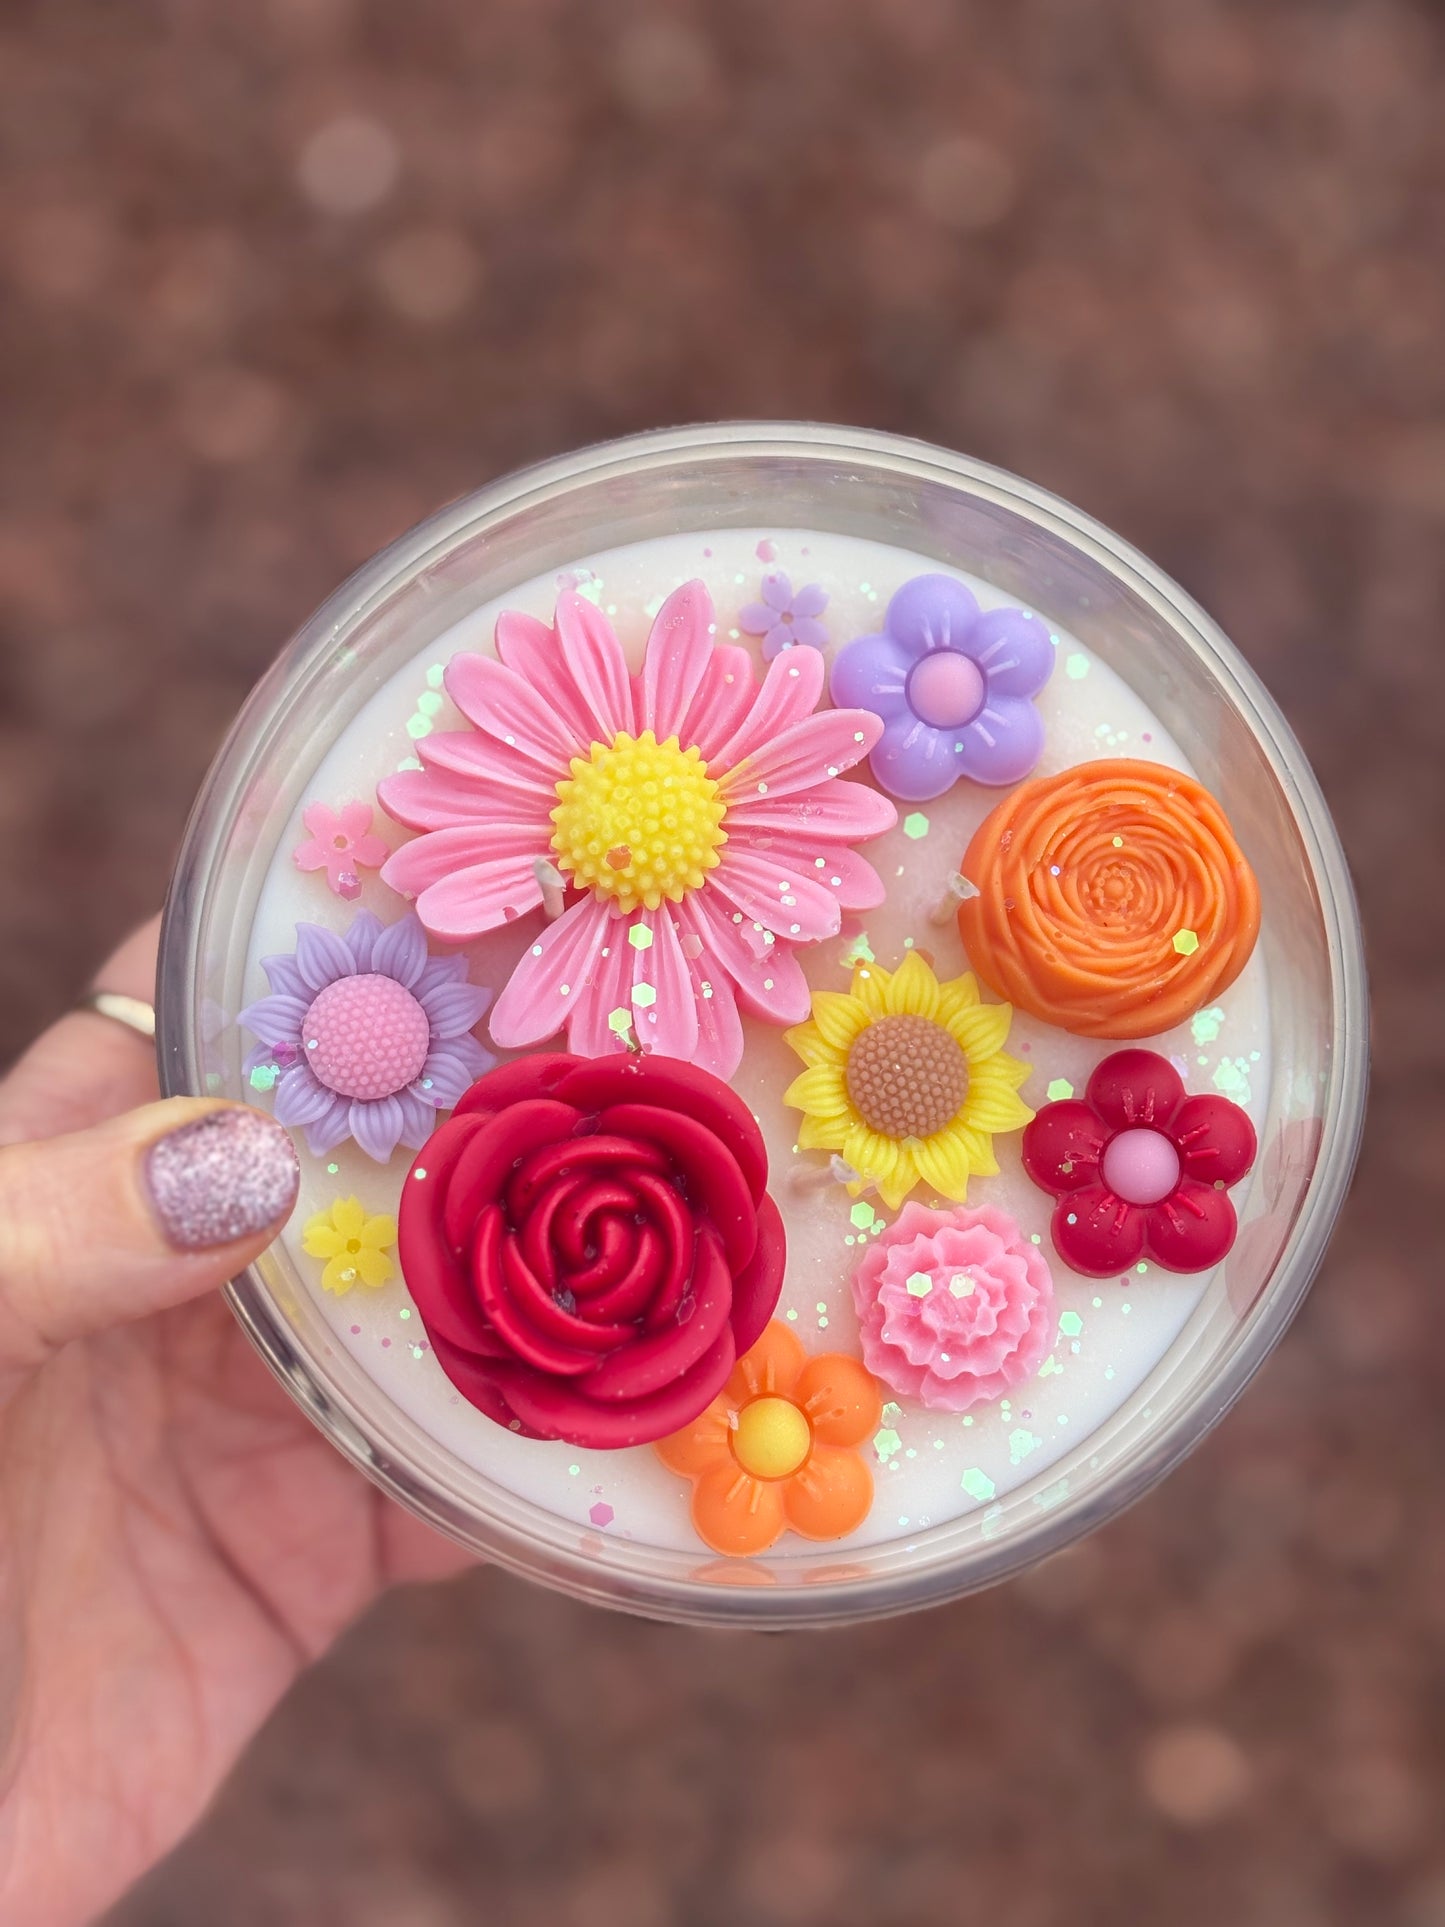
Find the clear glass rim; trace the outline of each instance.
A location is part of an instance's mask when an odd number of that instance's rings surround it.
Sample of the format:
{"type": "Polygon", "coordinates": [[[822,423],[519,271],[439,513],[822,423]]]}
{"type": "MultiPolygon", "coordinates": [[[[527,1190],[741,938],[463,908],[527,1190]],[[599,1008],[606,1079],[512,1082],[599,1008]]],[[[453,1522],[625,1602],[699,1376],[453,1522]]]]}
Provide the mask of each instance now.
{"type": "Polygon", "coordinates": [[[958,488],[1044,526],[1160,610],[1191,650],[1206,662],[1242,715],[1290,806],[1313,878],[1326,935],[1331,989],[1331,1062],[1318,1156],[1298,1215],[1241,1342],[1194,1386],[1137,1462],[970,1555],[965,1565],[811,1584],[782,1596],[766,1587],[719,1587],[700,1580],[628,1575],[557,1545],[543,1548],[497,1521],[483,1534],[471,1515],[379,1451],[361,1414],[343,1410],[296,1347],[254,1268],[227,1287],[232,1310],[265,1362],[340,1451],[392,1498],[497,1564],[583,1599],[678,1622],[767,1630],[874,1619],[938,1604],[995,1583],[1076,1539],[1126,1508],[1169,1472],[1227,1412],[1291,1323],[1321,1262],[1358,1155],[1368,1077],[1368,999],[1362,937],[1346,860],[1319,785],[1289,725],[1262,682],[1217,625],[1179,586],[1122,538],[1051,493],[990,464],[916,440],[871,430],[820,424],[732,422],[656,430],[593,446],[512,472],[436,512],[362,566],[307,621],[254,688],[211,766],[185,830],[163,918],[157,980],[157,1045],[162,1091],[171,1096],[205,1089],[189,993],[199,965],[200,922],[195,913],[225,828],[221,801],[264,749],[277,701],[299,664],[359,624],[396,584],[480,522],[620,470],[634,475],[684,459],[786,456],[887,464],[895,473],[958,488]]]}

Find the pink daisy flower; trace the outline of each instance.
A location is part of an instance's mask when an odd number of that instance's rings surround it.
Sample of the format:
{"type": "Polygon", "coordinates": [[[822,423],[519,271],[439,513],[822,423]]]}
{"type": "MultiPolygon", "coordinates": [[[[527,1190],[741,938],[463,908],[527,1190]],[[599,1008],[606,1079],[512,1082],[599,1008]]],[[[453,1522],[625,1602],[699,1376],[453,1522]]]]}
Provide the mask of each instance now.
{"type": "Polygon", "coordinates": [[[491,1014],[492,1038],[505,1049],[532,1046],[565,1029],[571,1051],[591,1057],[626,1048],[629,1029],[644,1047],[730,1077],[742,1055],[739,1009],[781,1026],[807,1017],[810,995],[795,948],[837,934],[843,912],[875,907],[885,895],[877,873],[848,846],[892,827],[895,807],[871,787],[838,779],[870,751],[882,728],[874,714],[849,708],[814,714],[826,674],[822,655],[809,648],[781,652],[758,686],[746,650],[713,642],[713,604],[696,581],[670,595],[652,626],[640,675],[629,676],[621,646],[608,620],[584,597],[562,594],[552,627],[530,616],[504,612],[497,625],[498,660],[458,653],[446,668],[445,689],[473,727],[427,737],[417,747],[425,768],[388,777],[377,791],[389,815],[422,834],[389,857],[382,879],[411,898],[427,930],[446,942],[466,942],[537,907],[542,898],[539,865],[561,871],[572,901],[523,956],[491,1014]]]}

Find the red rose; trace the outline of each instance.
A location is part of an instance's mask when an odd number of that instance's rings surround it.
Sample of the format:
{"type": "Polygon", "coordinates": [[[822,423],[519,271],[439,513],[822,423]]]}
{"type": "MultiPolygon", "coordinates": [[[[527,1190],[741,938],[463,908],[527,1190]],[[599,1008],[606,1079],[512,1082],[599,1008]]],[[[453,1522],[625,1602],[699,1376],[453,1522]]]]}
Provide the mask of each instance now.
{"type": "Polygon", "coordinates": [[[766,1190],[767,1156],[755,1119],[729,1087],[699,1068],[657,1056],[595,1059],[550,1052],[517,1060],[478,1080],[423,1148],[404,1186],[399,1215],[399,1251],[406,1281],[444,1372],[470,1403],[516,1432],[584,1447],[614,1448],[652,1442],[682,1428],[706,1408],[767,1324],[780,1293],[786,1249],[781,1217],[766,1190]]]}

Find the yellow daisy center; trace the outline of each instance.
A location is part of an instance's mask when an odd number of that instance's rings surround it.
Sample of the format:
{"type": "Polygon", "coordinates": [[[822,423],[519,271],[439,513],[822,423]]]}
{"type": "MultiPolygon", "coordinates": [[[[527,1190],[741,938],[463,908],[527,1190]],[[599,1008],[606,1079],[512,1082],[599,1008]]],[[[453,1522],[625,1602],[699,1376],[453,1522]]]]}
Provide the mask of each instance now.
{"type": "Polygon", "coordinates": [[[845,1074],[848,1095],[865,1124],[889,1139],[927,1138],[947,1127],[965,1103],[968,1087],[968,1062],[962,1047],[943,1025],[917,1014],[898,1014],[875,1019],[860,1032],[848,1052],[845,1074]]]}
{"type": "Polygon", "coordinates": [[[707,872],[716,866],[726,835],[721,827],[726,809],[695,745],[683,750],[674,736],[659,745],[651,729],[636,738],[621,731],[609,746],[594,742],[588,758],[572,758],[570,777],[557,784],[552,845],[559,866],[579,888],[591,889],[600,900],[613,899],[624,915],[642,905],[655,910],[664,898],[676,902],[703,884],[707,872]]]}
{"type": "Polygon", "coordinates": [[[805,1414],[788,1399],[769,1395],[750,1401],[738,1414],[731,1441],[734,1455],[743,1470],[758,1479],[779,1479],[791,1475],[805,1462],[811,1449],[811,1431],[805,1414]]]}

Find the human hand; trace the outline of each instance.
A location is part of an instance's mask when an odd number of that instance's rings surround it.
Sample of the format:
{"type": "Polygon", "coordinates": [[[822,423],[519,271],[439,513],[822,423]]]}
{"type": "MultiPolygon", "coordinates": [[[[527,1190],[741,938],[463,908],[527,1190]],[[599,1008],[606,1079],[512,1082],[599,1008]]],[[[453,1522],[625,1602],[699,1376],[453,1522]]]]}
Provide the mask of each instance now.
{"type": "MultiPolygon", "coordinates": [[[[263,1367],[215,1290],[263,1251],[295,1202],[296,1166],[287,1133],[256,1111],[202,1100],[158,1101],[153,1057],[141,1038],[95,1012],[75,1011],[43,1035],[0,1085],[0,1918],[33,1927],[65,1927],[91,1918],[165,1852],[192,1824],[246,1743],[297,1674],[389,1583],[443,1577],[467,1565],[467,1556],[385,1499],[337,1454],[263,1367]]],[[[150,998],[158,927],[153,922],[122,947],[98,978],[104,988],[150,998]]]]}

